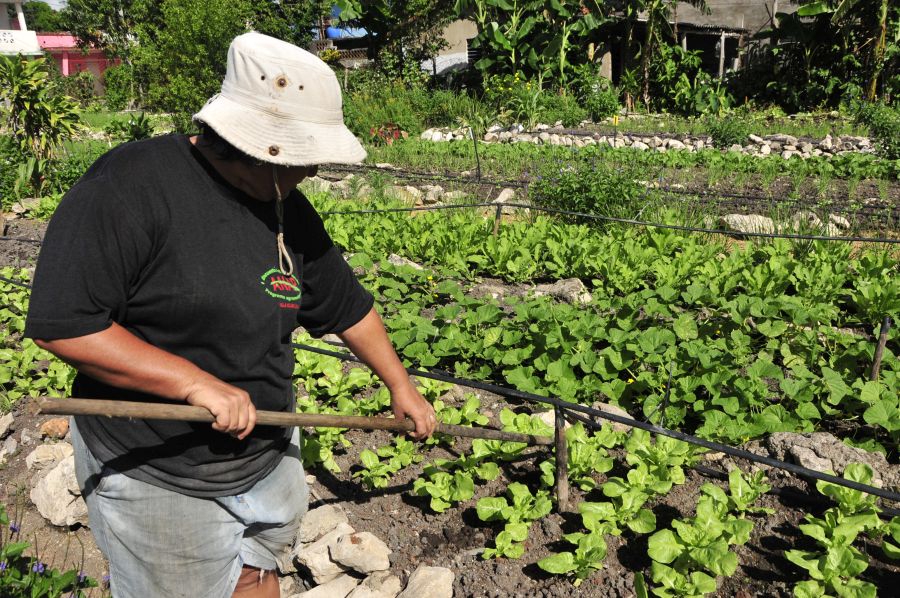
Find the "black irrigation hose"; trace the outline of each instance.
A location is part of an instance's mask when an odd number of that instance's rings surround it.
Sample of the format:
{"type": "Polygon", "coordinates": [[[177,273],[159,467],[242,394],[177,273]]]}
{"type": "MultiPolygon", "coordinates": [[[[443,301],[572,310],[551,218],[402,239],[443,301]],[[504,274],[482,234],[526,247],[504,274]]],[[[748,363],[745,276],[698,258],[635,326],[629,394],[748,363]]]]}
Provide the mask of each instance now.
{"type": "Polygon", "coordinates": [[[747,232],[719,229],[715,229],[658,223],[579,212],[518,203],[472,203],[436,206],[429,206],[337,211],[319,212],[323,215],[346,215],[397,212],[406,212],[425,211],[443,209],[455,209],[483,207],[529,209],[554,214],[655,228],[743,237],[823,241],[864,242],[892,244],[900,244],[900,239],[894,239],[874,237],[861,237],[827,236],[796,234],[753,232],[747,232]]]}
{"type": "Polygon", "coordinates": [[[0,275],[0,282],[3,282],[26,289],[31,289],[33,285],[26,283],[22,283],[24,282],[14,280],[0,275]]]}
{"type": "MultiPolygon", "coordinates": [[[[900,493],[885,490],[768,457],[757,455],[751,452],[630,418],[621,416],[578,404],[496,385],[457,377],[446,373],[408,368],[406,370],[410,375],[442,381],[481,390],[509,398],[552,405],[570,412],[577,412],[641,429],[740,458],[790,472],[794,474],[828,482],[900,503],[900,493]]],[[[292,343],[292,347],[299,349],[348,361],[362,363],[360,359],[344,353],[296,343],[292,343]]],[[[588,418],[581,420],[596,430],[601,425],[588,418]]]]}
{"type": "Polygon", "coordinates": [[[10,241],[28,243],[37,245],[41,245],[42,241],[40,240],[17,237],[0,236],[0,241],[10,241]]]}

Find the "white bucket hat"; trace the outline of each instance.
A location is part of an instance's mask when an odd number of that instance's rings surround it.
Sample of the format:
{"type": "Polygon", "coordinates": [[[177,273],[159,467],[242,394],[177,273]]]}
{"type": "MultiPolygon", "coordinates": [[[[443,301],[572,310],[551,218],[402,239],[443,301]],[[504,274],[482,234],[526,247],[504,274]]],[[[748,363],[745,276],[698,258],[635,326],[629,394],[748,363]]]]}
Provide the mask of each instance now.
{"type": "Polygon", "coordinates": [[[326,163],[356,163],[365,159],[366,153],[360,143],[344,124],[340,86],[332,69],[314,55],[289,43],[254,32],[237,36],[231,43],[227,58],[227,69],[220,93],[212,97],[193,118],[208,125],[220,136],[245,154],[267,163],[291,166],[302,166],[326,163]]]}

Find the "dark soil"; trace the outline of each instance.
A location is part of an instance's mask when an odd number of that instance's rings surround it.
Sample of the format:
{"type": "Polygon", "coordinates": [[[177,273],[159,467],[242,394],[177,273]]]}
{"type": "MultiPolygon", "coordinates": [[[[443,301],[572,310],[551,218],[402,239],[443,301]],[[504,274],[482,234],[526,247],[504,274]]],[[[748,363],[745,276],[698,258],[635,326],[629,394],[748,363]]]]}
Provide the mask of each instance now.
{"type": "Polygon", "coordinates": [[[20,268],[33,268],[36,262],[40,247],[38,243],[28,241],[42,241],[47,226],[46,222],[23,219],[6,220],[0,215],[0,230],[0,236],[10,237],[13,239],[0,241],[0,267],[9,266],[20,268]]]}

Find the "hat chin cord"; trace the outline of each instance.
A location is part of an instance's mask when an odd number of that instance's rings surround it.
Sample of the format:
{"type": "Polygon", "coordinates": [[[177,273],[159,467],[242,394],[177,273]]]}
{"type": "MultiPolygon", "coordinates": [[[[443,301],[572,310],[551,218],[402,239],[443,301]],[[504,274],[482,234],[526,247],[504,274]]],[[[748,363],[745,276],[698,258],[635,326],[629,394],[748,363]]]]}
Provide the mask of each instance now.
{"type": "Polygon", "coordinates": [[[278,229],[277,236],[277,243],[279,266],[280,271],[286,276],[291,276],[293,272],[293,262],[284,242],[283,221],[283,200],[278,179],[277,170],[277,166],[272,164],[272,174],[276,197],[276,212],[278,229]]]}

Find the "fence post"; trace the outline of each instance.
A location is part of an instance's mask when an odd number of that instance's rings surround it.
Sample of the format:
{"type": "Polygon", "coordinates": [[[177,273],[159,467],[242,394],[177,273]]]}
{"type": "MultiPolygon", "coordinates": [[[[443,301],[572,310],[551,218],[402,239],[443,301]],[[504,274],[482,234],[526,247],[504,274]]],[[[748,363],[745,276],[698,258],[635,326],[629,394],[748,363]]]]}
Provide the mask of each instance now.
{"type": "Polygon", "coordinates": [[[569,511],[568,457],[567,445],[567,441],[565,433],[565,421],[563,409],[557,406],[555,409],[555,448],[556,466],[555,477],[557,500],[557,512],[562,513],[569,511]]]}
{"type": "Polygon", "coordinates": [[[870,381],[876,381],[878,378],[884,350],[886,345],[888,332],[891,326],[891,320],[889,316],[886,315],[881,325],[879,337],[876,347],[874,357],[872,369],[869,378],[870,381]]]}
{"type": "Polygon", "coordinates": [[[498,203],[495,210],[495,215],[493,232],[493,236],[496,237],[498,236],[503,204],[502,203],[498,203]]]}
{"type": "Polygon", "coordinates": [[[473,144],[476,161],[476,179],[481,180],[482,176],[480,163],[480,159],[478,151],[478,141],[475,134],[474,128],[470,124],[470,134],[473,140],[473,144]]]}

